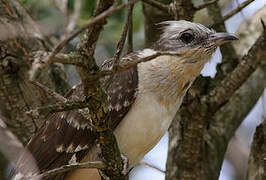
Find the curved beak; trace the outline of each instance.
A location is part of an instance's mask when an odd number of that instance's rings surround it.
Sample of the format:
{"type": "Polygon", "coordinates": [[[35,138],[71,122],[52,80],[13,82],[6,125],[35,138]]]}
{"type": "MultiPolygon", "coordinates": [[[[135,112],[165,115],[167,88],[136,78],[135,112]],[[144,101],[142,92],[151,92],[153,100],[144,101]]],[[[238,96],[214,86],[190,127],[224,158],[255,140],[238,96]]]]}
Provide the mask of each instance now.
{"type": "Polygon", "coordinates": [[[218,45],[218,46],[223,44],[229,42],[236,40],[238,40],[238,37],[235,35],[231,33],[214,33],[210,38],[211,41],[217,45],[218,45]]]}

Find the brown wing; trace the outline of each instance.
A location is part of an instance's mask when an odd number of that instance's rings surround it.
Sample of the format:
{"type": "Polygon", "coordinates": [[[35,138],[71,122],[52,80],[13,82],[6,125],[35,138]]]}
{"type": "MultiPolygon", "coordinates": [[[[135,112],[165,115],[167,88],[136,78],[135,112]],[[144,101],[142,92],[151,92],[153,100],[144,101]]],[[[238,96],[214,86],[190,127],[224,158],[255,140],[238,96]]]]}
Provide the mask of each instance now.
{"type": "MultiPolygon", "coordinates": [[[[108,109],[109,109],[112,122],[111,127],[112,125],[112,129],[114,129],[124,117],[127,113],[134,102],[136,97],[137,92],[138,80],[137,68],[135,67],[134,67],[116,74],[112,77],[107,77],[103,79],[103,84],[107,94],[107,99],[109,104],[108,109]]],[[[111,68],[112,64],[112,60],[111,60],[104,62],[102,69],[107,70],[111,68]]],[[[133,61],[134,57],[137,53],[131,53],[131,54],[121,60],[122,61],[133,61]]]]}
{"type": "MultiPolygon", "coordinates": [[[[53,169],[69,163],[74,154],[78,162],[83,158],[94,144],[95,142],[95,135],[91,130],[87,121],[77,110],[70,110],[72,111],[61,112],[52,114],[38,131],[32,138],[28,145],[28,149],[32,153],[36,160],[41,172],[53,169]]],[[[136,96],[138,79],[137,72],[137,67],[132,68],[116,74],[112,77],[106,77],[102,80],[103,86],[107,93],[109,105],[109,109],[112,122],[111,124],[112,128],[115,128],[127,113],[134,101],[136,96]]],[[[73,100],[81,100],[83,96],[83,89],[82,85],[78,85],[77,87],[73,88],[66,94],[66,98],[73,100]]],[[[55,180],[64,179],[65,174],[60,174],[55,177],[49,178],[55,180]]],[[[111,60],[103,64],[103,69],[107,69],[110,68],[111,60]]],[[[22,159],[21,164],[26,161],[22,159]]]]}

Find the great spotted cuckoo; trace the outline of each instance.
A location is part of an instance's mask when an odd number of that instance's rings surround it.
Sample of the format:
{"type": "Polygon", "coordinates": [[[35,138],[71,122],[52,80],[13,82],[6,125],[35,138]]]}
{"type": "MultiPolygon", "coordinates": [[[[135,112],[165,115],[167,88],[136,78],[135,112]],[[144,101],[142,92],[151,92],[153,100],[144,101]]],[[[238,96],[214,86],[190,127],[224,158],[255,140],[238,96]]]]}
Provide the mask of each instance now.
{"type": "MultiPolygon", "coordinates": [[[[183,21],[169,21],[161,23],[163,29],[160,38],[154,45],[149,48],[131,53],[122,58],[121,61],[126,61],[149,56],[153,54],[157,51],[164,51],[177,53],[179,55],[163,55],[155,58],[149,61],[140,63],[136,66],[118,73],[114,75],[112,79],[104,78],[102,81],[103,87],[107,93],[108,107],[111,119],[111,126],[114,130],[120,150],[129,159],[129,166],[132,167],[141,160],[146,153],[153,148],[160,139],[166,132],[170,124],[181,104],[184,96],[197,76],[199,75],[206,62],[210,60],[212,55],[218,46],[237,39],[235,35],[227,33],[217,33],[200,24],[181,20],[183,21]],[[105,86],[106,82],[110,85],[105,86]]],[[[38,131],[32,138],[28,145],[28,149],[32,153],[36,160],[41,172],[62,166],[62,165],[93,160],[97,159],[99,150],[95,143],[95,136],[86,119],[76,110],[53,113],[38,131]]],[[[60,174],[49,179],[90,180],[98,180],[100,177],[96,169],[80,169],[64,174],[60,174]]],[[[73,101],[83,99],[83,88],[81,84],[73,88],[66,94],[66,98],[73,101]]],[[[109,61],[102,64],[102,69],[109,69],[109,61]]]]}

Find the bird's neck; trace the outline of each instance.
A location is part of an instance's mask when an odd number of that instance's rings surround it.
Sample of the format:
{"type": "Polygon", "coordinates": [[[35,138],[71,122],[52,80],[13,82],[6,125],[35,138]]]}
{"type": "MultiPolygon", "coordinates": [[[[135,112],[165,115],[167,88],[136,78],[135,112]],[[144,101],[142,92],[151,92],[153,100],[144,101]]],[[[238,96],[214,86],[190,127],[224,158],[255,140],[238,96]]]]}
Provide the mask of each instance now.
{"type": "Polygon", "coordinates": [[[139,93],[151,92],[155,93],[157,97],[159,102],[163,105],[167,107],[178,104],[182,101],[183,97],[194,80],[200,73],[206,61],[204,60],[191,63],[188,59],[182,59],[176,56],[160,56],[155,59],[148,62],[142,63],[138,65],[139,77],[139,93]]]}

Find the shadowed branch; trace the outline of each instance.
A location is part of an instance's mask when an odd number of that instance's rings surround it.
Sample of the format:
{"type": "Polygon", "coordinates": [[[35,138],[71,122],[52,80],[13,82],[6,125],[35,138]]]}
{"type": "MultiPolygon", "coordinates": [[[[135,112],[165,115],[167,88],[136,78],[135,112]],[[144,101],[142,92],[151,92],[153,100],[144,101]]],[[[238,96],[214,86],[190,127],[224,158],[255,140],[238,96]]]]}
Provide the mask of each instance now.
{"type": "Polygon", "coordinates": [[[33,180],[40,179],[57,175],[58,174],[66,172],[77,169],[84,169],[93,168],[102,169],[106,168],[106,166],[103,162],[99,161],[89,161],[91,162],[76,163],[62,166],[58,168],[53,169],[45,172],[37,176],[34,176],[29,179],[33,180]]]}
{"type": "Polygon", "coordinates": [[[265,50],[266,52],[266,32],[264,31],[260,37],[259,37],[255,43],[250,49],[248,53],[242,59],[240,64],[235,68],[233,72],[228,75],[221,83],[221,85],[211,91],[208,96],[203,97],[202,100],[206,102],[206,99],[209,105],[213,111],[214,112],[223,104],[228,101],[228,100],[232,95],[246,80],[256,69],[259,65],[262,59],[261,57],[266,55],[265,50]]]}
{"type": "Polygon", "coordinates": [[[212,27],[216,26],[222,23],[233,16],[234,15],[241,11],[241,10],[247,6],[255,0],[247,0],[242,3],[236,8],[227,14],[222,18],[223,19],[219,21],[212,25],[212,27]]]}

